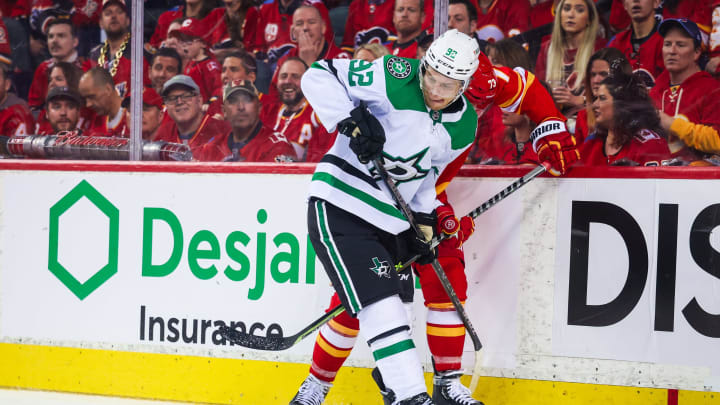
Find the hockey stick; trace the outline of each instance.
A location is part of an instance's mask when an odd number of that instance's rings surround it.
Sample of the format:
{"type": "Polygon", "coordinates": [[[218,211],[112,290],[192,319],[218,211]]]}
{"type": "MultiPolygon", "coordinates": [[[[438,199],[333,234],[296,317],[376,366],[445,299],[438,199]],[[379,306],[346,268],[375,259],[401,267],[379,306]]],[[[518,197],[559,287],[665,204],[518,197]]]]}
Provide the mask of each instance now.
{"type": "MultiPolygon", "coordinates": [[[[345,310],[341,303],[329,310],[323,315],[312,322],[299,332],[291,336],[286,337],[266,336],[258,336],[241,332],[228,326],[222,326],[218,330],[221,335],[233,344],[252,349],[272,351],[280,351],[285,350],[297,344],[303,339],[318,329],[324,324],[345,310]]],[[[505,188],[468,214],[468,216],[475,218],[488,210],[493,206],[513,193],[533,179],[546,171],[545,166],[539,165],[526,175],[519,178],[505,188]]],[[[402,266],[405,268],[414,262],[418,257],[413,257],[402,266]]],[[[436,247],[444,237],[439,240],[433,240],[433,247],[436,247]]]]}
{"type": "MultiPolygon", "coordinates": [[[[471,338],[476,352],[478,352],[482,347],[479,337],[472,324],[458,297],[444,271],[436,258],[434,258],[431,264],[442,286],[453,304],[467,331],[471,338]]],[[[383,165],[381,158],[378,158],[372,161],[374,166],[384,183],[388,188],[393,198],[406,218],[418,238],[424,239],[424,236],[413,216],[412,212],[403,198],[389,174],[383,165]]]]}

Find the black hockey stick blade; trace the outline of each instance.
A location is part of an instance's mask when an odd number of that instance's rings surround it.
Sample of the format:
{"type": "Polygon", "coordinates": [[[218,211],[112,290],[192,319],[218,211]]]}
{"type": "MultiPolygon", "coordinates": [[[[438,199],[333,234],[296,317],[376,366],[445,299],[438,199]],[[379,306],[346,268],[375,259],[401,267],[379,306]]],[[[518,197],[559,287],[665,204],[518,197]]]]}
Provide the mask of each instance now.
{"type": "Polygon", "coordinates": [[[343,305],[337,305],[296,334],[288,337],[272,336],[259,336],[241,332],[226,325],[220,327],[218,331],[227,341],[233,344],[252,349],[268,351],[280,351],[285,350],[293,346],[344,310],[343,305]]]}

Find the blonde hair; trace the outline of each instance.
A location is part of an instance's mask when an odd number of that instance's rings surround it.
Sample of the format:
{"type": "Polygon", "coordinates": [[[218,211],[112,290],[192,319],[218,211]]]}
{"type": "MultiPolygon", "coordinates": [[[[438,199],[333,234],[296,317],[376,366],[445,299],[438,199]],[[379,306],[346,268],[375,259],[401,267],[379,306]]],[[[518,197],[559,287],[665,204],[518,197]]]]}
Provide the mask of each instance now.
{"type": "Polygon", "coordinates": [[[376,59],[389,54],[389,50],[384,46],[378,43],[366,43],[358,46],[354,51],[353,58],[356,58],[360,50],[366,50],[370,52],[374,55],[376,59]]]}
{"type": "MultiPolygon", "coordinates": [[[[555,15],[549,48],[547,58],[546,81],[554,80],[558,81],[567,79],[564,75],[564,62],[567,45],[565,38],[567,33],[562,29],[561,18],[562,6],[569,0],[560,0],[555,9],[555,15]]],[[[597,10],[592,0],[583,0],[587,8],[589,15],[589,24],[584,31],[582,39],[578,48],[573,66],[573,70],[577,76],[573,90],[583,87],[584,82],[586,67],[591,56],[594,52],[595,44],[599,28],[599,20],[597,10]]]]}

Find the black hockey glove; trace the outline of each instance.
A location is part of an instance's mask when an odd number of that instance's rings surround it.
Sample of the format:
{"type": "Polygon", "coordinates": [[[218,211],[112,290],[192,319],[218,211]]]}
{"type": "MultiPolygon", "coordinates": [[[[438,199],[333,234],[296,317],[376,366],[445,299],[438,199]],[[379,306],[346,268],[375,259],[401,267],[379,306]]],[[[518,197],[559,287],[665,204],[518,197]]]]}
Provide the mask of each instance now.
{"type": "Polygon", "coordinates": [[[419,257],[416,261],[417,264],[426,265],[432,263],[437,257],[437,248],[432,248],[431,243],[435,233],[435,225],[437,221],[436,213],[434,211],[430,214],[418,213],[413,214],[419,229],[423,235],[420,237],[415,231],[411,229],[408,234],[409,236],[409,245],[414,254],[419,255],[419,257]]]}
{"type": "Polygon", "coordinates": [[[365,103],[361,101],[360,105],[353,109],[350,113],[350,117],[343,120],[338,123],[338,131],[343,134],[350,137],[350,141],[349,145],[351,149],[357,156],[360,162],[365,164],[381,156],[384,144],[386,140],[384,129],[380,123],[367,108],[365,103]]]}

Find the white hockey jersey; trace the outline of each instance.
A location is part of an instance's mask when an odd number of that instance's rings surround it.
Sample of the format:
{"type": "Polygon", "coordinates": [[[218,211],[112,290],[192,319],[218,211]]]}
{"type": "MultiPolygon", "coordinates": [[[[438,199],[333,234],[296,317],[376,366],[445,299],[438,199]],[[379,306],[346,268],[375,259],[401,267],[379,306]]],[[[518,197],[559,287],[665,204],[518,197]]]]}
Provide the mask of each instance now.
{"type": "MultiPolygon", "coordinates": [[[[384,165],[394,179],[401,194],[414,212],[429,213],[439,205],[435,186],[438,178],[449,165],[459,159],[463,159],[475,136],[477,121],[476,112],[463,96],[442,112],[429,110],[425,104],[419,84],[419,61],[388,55],[371,63],[361,60],[334,59],[315,62],[302,78],[302,89],[305,96],[328,131],[334,131],[337,123],[348,117],[351,110],[364,100],[373,114],[383,126],[387,138],[383,151],[384,165]]],[[[349,147],[349,137],[339,134],[334,144],[317,166],[311,182],[309,196],[323,199],[344,210],[360,217],[377,227],[393,234],[397,234],[409,228],[409,224],[396,206],[390,193],[374,171],[372,163],[362,164],[349,147]]]]}

